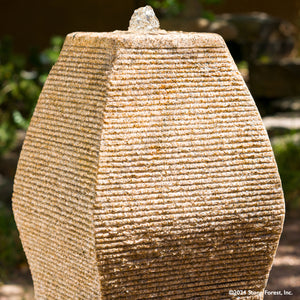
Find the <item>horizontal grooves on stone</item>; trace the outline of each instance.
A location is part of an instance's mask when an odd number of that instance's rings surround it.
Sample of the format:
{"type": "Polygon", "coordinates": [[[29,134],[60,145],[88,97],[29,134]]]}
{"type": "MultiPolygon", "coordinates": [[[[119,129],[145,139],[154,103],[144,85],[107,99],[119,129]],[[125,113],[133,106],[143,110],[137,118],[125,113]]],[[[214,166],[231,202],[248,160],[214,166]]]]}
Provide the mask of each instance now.
{"type": "MultiPolygon", "coordinates": [[[[165,79],[163,85],[164,89],[168,87],[168,83],[171,87],[176,82],[176,87],[180,87],[180,83],[184,84],[185,87],[193,86],[193,83],[198,83],[200,80],[203,84],[206,82],[211,83],[211,86],[219,86],[219,80],[211,78],[211,74],[200,70],[190,79],[188,86],[184,79],[178,79],[176,80],[171,78],[165,79]]],[[[158,84],[161,88],[161,77],[154,78],[148,75],[138,78],[131,76],[131,77],[126,74],[119,79],[111,80],[112,83],[117,86],[127,86],[131,87],[137,84],[143,84],[147,89],[147,84],[151,78],[151,86],[158,84]]],[[[99,77],[99,72],[89,72],[83,71],[79,74],[72,74],[72,76],[68,76],[68,80],[69,79],[75,80],[88,79],[96,81],[95,76],[99,77]]],[[[67,71],[59,70],[56,68],[52,74],[57,78],[66,76],[68,73],[67,71]]],[[[228,75],[223,77],[229,81],[233,77],[228,75]]],[[[241,83],[236,85],[242,87],[241,83]]],[[[232,85],[228,81],[227,85],[232,85]]],[[[105,80],[105,76],[103,76],[103,80],[105,80]]],[[[215,73],[216,75],[219,73],[215,73]]]]}
{"type": "MultiPolygon", "coordinates": [[[[175,263],[177,258],[173,257],[170,259],[170,266],[165,266],[164,270],[160,270],[159,276],[155,276],[155,269],[149,270],[148,275],[145,271],[145,278],[147,278],[148,283],[152,283],[152,287],[159,287],[159,285],[164,285],[168,286],[173,281],[169,278],[168,273],[172,273],[177,275],[181,275],[176,269],[172,268],[171,261],[172,263],[172,258],[175,263]],[[165,282],[158,281],[164,278],[165,282]]],[[[233,268],[226,272],[226,268],[228,270],[228,266],[224,265],[224,260],[228,255],[221,256],[219,260],[217,259],[213,260],[213,265],[212,263],[211,268],[206,270],[208,272],[212,275],[217,275],[219,274],[227,276],[228,274],[240,271],[242,273],[243,273],[240,266],[235,266],[235,269],[233,268]]],[[[205,264],[197,264],[199,261],[199,257],[196,256],[196,259],[191,259],[188,264],[183,260],[182,265],[189,268],[190,272],[197,271],[199,272],[199,267],[205,266],[205,264]],[[194,269],[192,264],[194,264],[194,269]]],[[[245,253],[240,253],[243,255],[238,255],[235,257],[237,261],[243,259],[246,267],[248,267],[250,271],[255,271],[255,269],[259,269],[257,267],[250,264],[252,263],[247,264],[248,261],[245,253]]],[[[129,286],[137,285],[141,278],[140,278],[134,274],[134,269],[130,270],[127,270],[126,275],[131,277],[133,284],[127,285],[129,286]]],[[[248,255],[248,258],[252,259],[256,259],[264,264],[265,260],[258,250],[256,254],[248,255]]],[[[109,276],[118,278],[122,274],[116,274],[112,271],[105,276],[109,276]]],[[[214,284],[208,284],[210,279],[202,280],[209,286],[214,284]]],[[[194,282],[200,287],[205,288],[205,284],[201,285],[198,280],[198,283],[194,282]]],[[[157,264],[157,268],[160,268],[160,262],[158,258],[157,264]]],[[[222,281],[226,284],[226,280],[220,276],[223,280],[222,281]]],[[[138,290],[138,286],[133,287],[138,290]]],[[[200,275],[200,274],[197,274],[197,278],[200,275]]],[[[111,259],[115,259],[112,256],[111,259]]],[[[202,259],[206,257],[201,257],[202,259]]],[[[244,269],[245,273],[247,271],[244,269]]]]}
{"type": "MultiPolygon", "coordinates": [[[[114,237],[118,234],[122,234],[122,230],[129,230],[134,226],[136,235],[141,235],[145,234],[145,224],[149,226],[160,226],[166,233],[165,235],[156,235],[152,233],[153,237],[158,239],[162,237],[167,236],[167,233],[171,234],[186,234],[187,238],[194,235],[190,232],[194,226],[188,227],[189,224],[186,220],[186,223],[177,221],[175,218],[186,214],[186,218],[190,219],[190,223],[195,226],[197,225],[198,232],[204,235],[210,233],[202,229],[207,226],[210,226],[211,222],[213,222],[218,226],[234,221],[238,221],[240,225],[252,225],[253,229],[257,235],[259,232],[256,227],[256,218],[259,217],[265,222],[272,214],[259,213],[259,210],[268,209],[268,203],[264,206],[260,205],[256,211],[247,211],[223,209],[223,212],[228,214],[228,218],[222,218],[221,211],[219,215],[215,214],[212,218],[208,218],[203,214],[200,213],[190,214],[184,211],[173,213],[170,209],[170,215],[159,213],[156,220],[152,220],[150,213],[157,213],[157,211],[150,211],[147,217],[145,213],[145,218],[132,218],[128,217],[118,223],[113,223],[113,220],[108,221],[105,219],[100,217],[97,225],[104,224],[113,228],[109,231],[104,230],[97,232],[96,237],[101,238],[103,243],[109,243],[109,245],[99,245],[98,249],[102,249],[106,255],[114,253],[121,255],[128,256],[127,250],[120,251],[115,247],[130,248],[132,241],[128,240],[128,237],[118,238],[114,237]],[[245,214],[245,218],[241,217],[244,222],[241,222],[239,218],[235,218],[235,214],[240,212],[245,214]],[[195,220],[201,218],[203,226],[202,227],[198,226],[198,222],[194,221],[195,220]],[[184,229],[183,225],[187,225],[186,232],[184,229]],[[175,221],[178,228],[175,227],[175,221]]],[[[210,232],[216,234],[225,233],[228,235],[232,234],[232,230],[236,227],[234,226],[229,230],[215,230],[210,232]]],[[[139,250],[150,250],[146,247],[149,241],[143,241],[143,247],[139,248],[139,243],[134,246],[139,250]]],[[[261,236],[265,237],[266,236],[264,227],[261,230],[261,236]]],[[[164,249],[165,246],[156,245],[156,249],[164,249]]],[[[278,205],[274,205],[274,209],[277,208],[280,212],[280,202],[278,205]]],[[[280,224],[277,222],[269,224],[274,226],[280,224]]],[[[197,244],[196,248],[200,251],[201,247],[197,244]]],[[[163,244],[163,241],[157,241],[157,244],[163,244]]],[[[183,238],[177,240],[178,242],[182,242],[183,238]]],[[[231,243],[229,241],[227,245],[228,247],[231,243]]],[[[215,208],[212,204],[210,208],[215,208]]],[[[233,238],[231,240],[239,240],[233,238]]],[[[230,248],[234,248],[232,244],[230,248]]],[[[208,251],[207,247],[203,247],[208,251]]],[[[218,250],[222,251],[225,249],[220,249],[218,250]]],[[[244,243],[249,243],[249,240],[244,243]]],[[[245,238],[246,234],[242,237],[245,238]]]]}
{"type": "MultiPolygon", "coordinates": [[[[213,283],[206,285],[199,285],[198,279],[192,279],[188,278],[188,281],[184,277],[174,282],[168,282],[168,285],[164,287],[160,287],[156,289],[152,286],[145,290],[137,283],[135,286],[135,288],[129,291],[124,287],[122,290],[122,295],[116,297],[113,293],[105,294],[109,299],[127,299],[129,298],[123,295],[128,293],[133,296],[137,295],[139,300],[142,294],[146,299],[161,299],[161,297],[171,297],[171,299],[203,299],[204,296],[208,299],[228,299],[228,292],[230,289],[243,290],[247,290],[248,285],[255,286],[255,282],[253,280],[245,278],[244,280],[239,280],[238,277],[233,278],[237,274],[234,274],[232,280],[225,279],[216,281],[212,281],[213,283]],[[190,283],[180,284],[178,282],[188,282],[190,283]],[[191,298],[186,298],[192,295],[194,296],[191,298]],[[220,298],[221,294],[223,297],[220,298]]],[[[257,272],[265,270],[262,268],[257,268],[257,272]]],[[[265,278],[260,276],[257,280],[264,280],[265,278]]],[[[255,291],[261,289],[259,286],[255,291]]]]}
{"type": "MultiPolygon", "coordinates": [[[[224,294],[224,290],[228,290],[236,286],[236,290],[246,290],[249,285],[250,280],[246,280],[242,281],[238,280],[236,281],[231,281],[229,285],[220,283],[222,284],[211,285],[209,289],[204,290],[201,286],[197,289],[193,284],[187,284],[182,287],[178,287],[179,285],[177,280],[174,284],[169,284],[169,288],[165,288],[158,292],[155,292],[155,289],[151,288],[146,292],[144,291],[139,291],[148,299],[161,299],[161,296],[152,296],[155,295],[161,295],[161,294],[165,297],[173,297],[170,299],[183,299],[200,299],[205,296],[209,299],[219,299],[220,295],[224,296],[220,299],[231,299],[226,297],[228,293],[224,294]]],[[[111,299],[127,299],[127,296],[120,296],[116,297],[112,294],[105,294],[105,296],[111,299]]],[[[135,290],[141,290],[139,287],[135,290]]],[[[124,288],[124,295],[126,293],[124,288]]],[[[193,283],[197,283],[197,281],[193,283]]]]}
{"type": "Polygon", "coordinates": [[[254,103],[225,47],[138,49],[128,47],[117,49],[115,55],[110,54],[111,50],[103,47],[66,44],[44,87],[24,145],[27,154],[20,162],[14,195],[18,203],[20,223],[27,224],[25,249],[30,247],[33,275],[45,285],[38,289],[46,291],[41,297],[58,300],[63,293],[69,299],[100,299],[131,299],[229,299],[228,289],[262,290],[281,229],[283,210],[281,187],[269,142],[254,103]],[[94,253],[98,257],[98,271],[95,267],[94,253]],[[101,278],[101,291],[98,279],[101,278]],[[42,251],[36,246],[38,242],[42,251]]]}
{"type": "MultiPolygon", "coordinates": [[[[254,112],[241,112],[237,113],[234,112],[230,113],[224,113],[222,118],[217,114],[208,114],[203,118],[207,123],[207,120],[211,121],[211,123],[215,123],[215,124],[219,123],[219,125],[223,123],[224,124],[228,122],[236,120],[238,118],[239,121],[243,121],[246,122],[248,121],[250,117],[255,117],[256,113],[254,112]]],[[[142,122],[147,123],[151,126],[153,126],[153,121],[156,125],[157,124],[159,120],[161,123],[161,119],[157,118],[155,120],[155,117],[160,117],[157,115],[158,116],[153,115],[153,116],[146,117],[140,116],[133,119],[135,120],[129,123],[131,124],[125,124],[124,127],[134,126],[136,127],[141,126],[141,121],[142,122]],[[140,125],[136,125],[136,124],[140,124],[140,125]]],[[[189,117],[187,122],[191,122],[200,120],[198,115],[193,117],[189,117]]],[[[126,117],[123,116],[118,118],[115,117],[113,121],[121,121],[125,123],[125,121],[126,117]]],[[[178,121],[180,118],[180,116],[177,116],[170,113],[166,116],[174,116],[172,121],[178,121]]],[[[118,128],[117,124],[114,124],[114,128],[118,128]]],[[[107,123],[107,121],[104,122],[107,123]]]]}
{"type": "MultiPolygon", "coordinates": [[[[261,250],[262,248],[266,248],[265,243],[276,241],[276,238],[271,239],[266,237],[263,232],[255,231],[257,238],[263,238],[264,242],[253,241],[251,236],[243,236],[244,239],[249,237],[249,240],[241,242],[241,239],[237,238],[232,238],[226,245],[217,245],[212,256],[211,249],[213,244],[200,248],[199,245],[188,244],[182,239],[175,240],[178,244],[177,248],[184,245],[187,254],[197,256],[195,257],[185,258],[192,264],[198,263],[204,267],[207,264],[199,262],[199,256],[203,259],[210,259],[209,266],[201,269],[201,272],[211,272],[216,269],[218,263],[226,265],[224,261],[226,258],[234,260],[243,257],[247,262],[247,253],[250,260],[253,260],[261,250]],[[248,245],[251,241],[252,245],[252,251],[250,255],[248,245]],[[232,252],[227,252],[229,246],[231,251],[232,252]],[[235,243],[239,243],[237,247],[235,247],[235,243]],[[220,253],[224,255],[219,256],[220,253]]],[[[153,267],[152,270],[147,271],[147,267],[141,268],[146,273],[156,273],[155,269],[160,267],[160,262],[167,259],[167,262],[176,261],[176,254],[173,253],[168,255],[163,246],[157,246],[158,242],[152,244],[145,242],[144,247],[140,247],[135,251],[139,254],[134,253],[130,255],[124,250],[123,252],[118,252],[114,251],[116,247],[124,247],[124,244],[130,249],[129,240],[112,243],[111,248],[98,247],[97,250],[103,252],[107,261],[112,260],[118,261],[119,265],[122,266],[122,260],[128,260],[133,262],[133,265],[135,260],[138,262],[144,260],[145,263],[148,257],[153,267]],[[144,257],[142,260],[139,253],[144,253],[144,257]],[[155,251],[153,251],[153,247],[155,247],[155,251]],[[128,246],[124,243],[127,242],[128,246]]],[[[107,270],[105,270],[105,275],[107,276],[119,278],[123,276],[121,272],[119,274],[107,266],[107,270]]],[[[231,230],[215,232],[200,232],[204,235],[208,234],[212,235],[218,233],[229,235],[233,228],[231,230]]],[[[129,268],[126,275],[127,276],[135,277],[134,268],[129,268]]],[[[165,268],[159,273],[166,273],[174,268],[170,267],[171,268],[165,268]]],[[[191,236],[187,235],[186,239],[195,238],[195,235],[191,236]]],[[[172,231],[172,233],[177,234],[180,230],[180,229],[172,231]]],[[[279,223],[271,225],[275,226],[281,225],[279,223]]],[[[184,260],[180,263],[184,265],[184,260]]],[[[236,268],[240,268],[240,266],[236,266],[236,268]]],[[[174,248],[169,252],[174,251],[174,248]]],[[[159,235],[157,239],[161,238],[159,235]]],[[[265,258],[266,261],[269,258],[265,258]]]]}
{"type": "MultiPolygon", "coordinates": [[[[194,47],[183,47],[185,46],[180,47],[176,47],[175,51],[174,52],[174,47],[166,47],[162,46],[158,48],[152,47],[146,47],[138,48],[128,47],[128,45],[124,44],[119,49],[119,51],[123,53],[129,51],[130,53],[139,54],[148,53],[153,54],[153,52],[160,53],[165,53],[170,56],[170,52],[173,53],[182,53],[190,52],[196,51],[194,52],[199,52],[199,50],[205,51],[207,53],[213,52],[214,53],[218,51],[219,50],[221,50],[221,52],[225,52],[225,49],[223,45],[218,45],[208,46],[208,45],[201,47],[202,46],[194,47]]],[[[69,44],[65,43],[64,46],[65,48],[66,46],[66,50],[72,49],[72,52],[77,50],[74,49],[85,49],[83,50],[88,51],[91,49],[103,50],[107,50],[107,47],[96,46],[88,45],[69,44]]],[[[79,52],[82,50],[78,50],[79,52]]]]}
{"type": "MultiPolygon", "coordinates": [[[[49,243],[49,237],[47,234],[39,236],[39,240],[40,246],[46,245],[50,250],[48,253],[48,256],[46,260],[41,256],[41,252],[37,249],[36,251],[36,236],[29,231],[27,232],[29,242],[27,246],[30,246],[36,263],[44,266],[43,270],[35,270],[35,277],[36,281],[35,288],[35,296],[39,297],[40,288],[39,283],[43,283],[42,291],[51,290],[51,293],[49,293],[48,299],[54,299],[55,295],[55,291],[51,284],[50,278],[65,278],[66,276],[65,269],[61,268],[53,269],[53,263],[60,261],[66,260],[64,250],[70,250],[66,249],[58,248],[54,240],[49,243]],[[46,277],[49,280],[45,280],[46,277]]],[[[78,286],[71,283],[79,279],[79,282],[84,282],[86,279],[86,283],[85,287],[87,291],[94,289],[94,278],[88,272],[84,272],[82,265],[84,259],[82,259],[82,253],[75,256],[75,252],[72,257],[67,257],[71,260],[75,258],[79,263],[72,265],[74,271],[69,274],[68,273],[69,281],[70,282],[62,280],[59,284],[59,293],[66,295],[78,295],[78,286]]],[[[40,296],[42,298],[46,294],[42,292],[40,296]]],[[[74,249],[70,249],[71,252],[74,249]]]]}
{"type": "MultiPolygon", "coordinates": [[[[246,251],[242,254],[246,254],[249,249],[249,242],[251,242],[252,249],[258,250],[258,245],[265,246],[266,248],[265,242],[276,240],[275,236],[271,239],[269,238],[270,234],[266,235],[264,229],[258,230],[255,226],[256,222],[253,218],[248,221],[240,222],[239,225],[252,225],[255,230],[255,241],[252,236],[243,235],[243,239],[249,238],[249,240],[242,240],[238,237],[232,237],[230,241],[226,240],[226,245],[220,243],[217,249],[214,249],[213,255],[210,251],[214,244],[204,244],[201,248],[199,244],[192,244],[195,242],[186,243],[186,240],[190,240],[191,238],[195,238],[196,234],[190,232],[191,228],[187,228],[186,230],[182,229],[180,225],[186,225],[184,224],[178,224],[178,228],[175,228],[170,225],[168,229],[167,225],[165,234],[153,235],[153,242],[146,241],[140,244],[137,244],[135,251],[138,253],[149,252],[149,256],[154,253],[153,260],[165,259],[167,257],[174,257],[174,254],[167,255],[165,254],[160,257],[160,252],[166,253],[164,242],[164,238],[168,238],[172,234],[175,236],[182,234],[186,234],[186,238],[179,238],[171,240],[166,240],[169,242],[176,242],[180,245],[184,245],[184,247],[190,246],[188,251],[195,250],[198,254],[201,253],[205,256],[208,252],[208,256],[218,256],[219,253],[223,254],[223,259],[231,253],[235,253],[234,257],[231,254],[230,258],[237,258],[243,244],[246,251]],[[256,241],[263,237],[264,241],[256,241]],[[226,252],[230,246],[230,252],[226,253],[226,252]],[[152,249],[154,244],[156,249],[152,249]],[[238,243],[237,247],[234,246],[238,243]]],[[[96,248],[105,254],[106,259],[123,259],[130,258],[134,261],[136,258],[138,261],[140,255],[133,253],[130,256],[127,249],[131,248],[132,241],[127,239],[119,240],[110,237],[111,233],[107,233],[107,237],[103,239],[103,243],[110,243],[110,246],[103,245],[96,248]],[[125,249],[122,251],[116,251],[120,247],[125,249]]],[[[230,235],[235,228],[233,225],[232,228],[226,230],[208,231],[200,229],[198,231],[198,235],[209,235],[213,236],[217,234],[230,235]]],[[[204,225],[209,226],[211,220],[207,220],[204,225]]],[[[280,226],[279,222],[270,224],[273,226],[280,226]]],[[[220,220],[216,225],[222,225],[223,220],[220,220]]],[[[224,220],[225,223],[229,223],[231,220],[224,220]]],[[[278,234],[280,230],[271,232],[278,234]]],[[[111,274],[115,273],[111,270],[111,274]]],[[[270,216],[268,215],[266,219],[270,216]]]]}
{"type": "MultiPolygon", "coordinates": [[[[225,68],[221,68],[221,67],[216,70],[210,69],[208,73],[208,69],[199,69],[196,67],[193,69],[189,70],[191,77],[198,77],[200,74],[204,78],[208,77],[217,76],[222,72],[224,77],[231,77],[232,75],[237,73],[237,71],[232,69],[225,68]]],[[[136,78],[141,81],[146,79],[165,78],[167,74],[169,77],[171,72],[168,72],[168,69],[160,69],[160,72],[158,74],[154,69],[152,73],[146,70],[139,70],[140,78],[136,78]]],[[[84,62],[80,62],[81,71],[85,74],[92,75],[99,74],[100,71],[104,71],[108,67],[100,66],[96,64],[91,64],[84,62]]],[[[128,79],[135,79],[136,69],[127,69],[126,73],[120,70],[119,78],[128,79]]],[[[71,62],[67,61],[66,64],[66,68],[71,71],[77,70],[78,65],[77,61],[71,62]]],[[[55,72],[64,72],[65,68],[59,66],[55,66],[55,72]]],[[[178,69],[176,72],[177,75],[181,74],[184,75],[187,71],[178,69]]]]}
{"type": "Polygon", "coordinates": [[[29,262],[31,266],[37,297],[52,299],[60,299],[62,294],[67,299],[97,299],[101,294],[94,246],[93,213],[92,209],[95,196],[95,185],[103,112],[107,90],[107,78],[110,67],[111,58],[110,49],[105,50],[101,54],[95,53],[91,60],[89,51],[82,50],[78,58],[64,49],[58,61],[51,71],[39,100],[27,134],[23,152],[20,162],[16,179],[17,187],[14,192],[15,206],[18,211],[19,224],[30,224],[24,230],[23,235],[25,250],[30,248],[29,262]],[[83,77],[78,81],[70,81],[69,78],[81,76],[83,68],[79,61],[88,61],[98,67],[98,73],[93,75],[93,87],[98,89],[96,93],[88,91],[90,85],[88,77],[83,77]],[[65,70],[63,75],[55,76],[56,69],[65,70]],[[72,70],[68,69],[68,64],[72,62],[73,66],[72,70]]]}
{"type": "MultiPolygon", "coordinates": [[[[157,152],[149,147],[151,149],[139,148],[135,148],[130,150],[116,149],[113,151],[105,153],[105,157],[117,163],[119,159],[119,152],[122,152],[123,155],[128,155],[128,156],[132,162],[131,155],[135,158],[139,154],[144,162],[148,161],[158,157],[158,155],[164,159],[169,159],[167,158],[175,159],[172,155],[177,154],[176,159],[180,158],[184,158],[188,156],[191,148],[187,147],[183,144],[181,150],[177,152],[175,148],[169,147],[172,144],[168,143],[165,147],[157,149],[157,152]]],[[[219,153],[221,150],[224,156],[230,155],[230,159],[234,156],[242,158],[252,158],[256,155],[261,158],[265,154],[270,154],[270,148],[265,146],[259,147],[259,142],[251,153],[251,151],[245,151],[239,144],[235,147],[231,148],[225,146],[218,148],[215,146],[209,147],[204,154],[200,146],[205,147],[205,144],[201,144],[192,144],[200,147],[196,151],[190,154],[191,157],[199,157],[201,154],[203,158],[210,158],[210,161],[217,161],[220,159],[216,155],[218,149],[219,153]]],[[[251,143],[249,142],[248,143],[244,143],[241,145],[246,147],[251,143]]],[[[230,165],[237,165],[235,162],[230,165]]],[[[122,142],[121,138],[119,141],[122,142]]]]}
{"type": "MultiPolygon", "coordinates": [[[[220,97],[220,91],[224,92],[223,97],[229,96],[231,100],[233,97],[248,96],[249,98],[249,92],[242,89],[242,87],[238,89],[232,88],[215,87],[213,90],[208,86],[206,87],[198,87],[196,91],[191,91],[187,88],[181,88],[181,93],[183,97],[186,93],[190,96],[194,96],[198,98],[199,96],[203,96],[203,98],[212,96],[218,98],[220,97]]],[[[163,94],[161,85],[160,88],[156,87],[157,88],[151,90],[151,93],[146,93],[142,90],[136,89],[128,89],[131,91],[130,94],[123,92],[123,94],[117,95],[114,93],[109,93],[109,97],[117,97],[121,99],[131,98],[131,99],[135,98],[135,94],[139,92],[139,97],[146,100],[149,99],[158,98],[163,94]]],[[[104,95],[98,87],[93,88],[91,87],[92,83],[88,86],[81,86],[81,85],[77,87],[77,91],[85,90],[89,91],[89,95],[104,95]]],[[[56,81],[52,82],[46,82],[46,91],[50,87],[49,91],[55,90],[55,86],[64,87],[68,87],[72,81],[68,82],[59,82],[56,81]]],[[[171,93],[167,98],[171,99],[177,95],[171,93]]],[[[115,92],[119,90],[118,88],[115,88],[115,92]]],[[[68,90],[66,88],[66,93],[68,90]]]]}
{"type": "MultiPolygon", "coordinates": [[[[180,162],[180,159],[188,158],[186,154],[192,146],[198,146],[199,148],[191,157],[190,161],[185,163],[190,164],[197,163],[202,164],[202,167],[209,167],[210,162],[218,163],[222,164],[225,169],[228,166],[238,166],[247,163],[252,163],[255,161],[263,163],[274,162],[270,157],[264,157],[264,154],[270,154],[270,151],[259,151],[259,144],[257,141],[254,153],[246,152],[241,151],[244,146],[248,146],[250,142],[241,144],[232,149],[228,149],[226,146],[217,148],[217,143],[212,144],[212,146],[208,147],[206,155],[202,154],[205,147],[205,143],[192,143],[188,146],[182,142],[177,145],[182,147],[181,151],[178,153],[178,157],[174,157],[174,152],[171,151],[171,141],[163,148],[162,153],[154,152],[151,145],[149,151],[146,147],[134,148],[131,151],[127,150],[121,151],[123,155],[127,155],[128,159],[125,161],[118,157],[118,148],[111,152],[105,152],[107,158],[103,158],[103,162],[121,168],[127,165],[131,167],[143,167],[150,161],[152,162],[147,166],[157,166],[164,165],[161,160],[157,159],[160,155],[164,160],[175,163],[180,162]],[[220,155],[223,158],[230,161],[226,164],[220,159],[220,155]],[[142,158],[140,160],[136,159],[136,155],[138,155],[142,158]],[[229,158],[234,158],[237,160],[233,161],[229,158]],[[223,157],[222,155],[224,151],[223,157]],[[153,163],[154,159],[156,159],[153,163]]],[[[112,143],[107,143],[106,146],[116,146],[112,143]]],[[[119,140],[120,144],[123,140],[119,140]]],[[[134,144],[130,144],[127,146],[131,146],[134,144]]],[[[234,142],[234,139],[229,140],[234,142]]]]}
{"type": "MultiPolygon", "coordinates": [[[[270,145],[253,100],[227,54],[223,49],[199,49],[190,51],[186,49],[167,50],[120,49],[111,74],[107,105],[105,109],[96,192],[97,198],[94,211],[96,244],[105,299],[120,299],[130,297],[137,299],[188,299],[188,294],[197,299],[218,299],[221,294],[227,299],[229,289],[244,289],[262,290],[281,228],[283,209],[281,188],[270,145]]],[[[95,71],[86,69],[85,74],[92,84],[95,71]]],[[[74,82],[81,79],[73,77],[74,82]]]]}
{"type": "MultiPolygon", "coordinates": [[[[159,80],[153,83],[149,84],[144,83],[139,87],[138,91],[146,90],[150,93],[152,92],[166,90],[169,92],[177,92],[179,88],[182,92],[186,89],[198,87],[200,93],[202,89],[204,90],[211,89],[215,87],[215,91],[231,90],[236,91],[243,91],[243,85],[232,87],[232,83],[224,83],[221,87],[218,81],[214,82],[210,80],[202,80],[203,84],[202,88],[199,87],[199,82],[202,78],[200,76],[198,80],[191,81],[187,82],[189,83],[177,81],[175,85],[174,82],[170,81],[163,84],[159,83],[159,80]],[[210,84],[204,84],[205,82],[210,84]],[[230,89],[226,88],[230,86],[230,89]]],[[[80,83],[84,79],[88,80],[83,87],[97,87],[101,86],[101,82],[105,83],[105,78],[98,79],[94,79],[93,76],[78,76],[74,77],[70,76],[66,79],[64,79],[64,83],[68,84],[71,83],[80,83]]],[[[114,90],[119,90],[123,86],[127,87],[128,90],[136,89],[137,83],[135,79],[132,83],[127,81],[126,83],[122,82],[118,82],[114,90]]],[[[58,81],[62,77],[66,77],[62,74],[54,74],[53,79],[58,81]]]]}
{"type": "MultiPolygon", "coordinates": [[[[264,172],[256,173],[252,170],[249,172],[245,172],[244,170],[239,172],[230,171],[226,173],[227,172],[216,172],[214,175],[216,182],[227,182],[236,181],[234,182],[244,181],[246,176],[247,176],[246,182],[256,180],[258,173],[262,177],[258,180],[264,180],[266,181],[274,177],[277,183],[277,177],[275,171],[271,172],[268,170],[264,172]],[[231,174],[230,178],[226,177],[231,174]]],[[[110,174],[101,174],[102,179],[99,179],[99,183],[110,179],[114,180],[118,178],[118,182],[124,186],[128,185],[129,187],[133,184],[139,185],[139,183],[144,184],[155,185],[159,185],[161,184],[153,179],[153,174],[149,172],[147,177],[139,174],[133,177],[123,178],[122,179],[122,175],[114,177],[110,174]]],[[[211,174],[214,172],[207,172],[200,173],[190,172],[190,174],[179,174],[175,177],[176,176],[168,176],[168,173],[163,175],[167,178],[166,182],[170,181],[178,184],[179,185],[189,182],[196,183],[202,183],[200,184],[211,182],[207,177],[207,173],[211,174]]],[[[102,187],[102,189],[97,187],[97,191],[101,191],[109,189],[108,187],[102,187]]]]}
{"type": "MultiPolygon", "coordinates": [[[[78,140],[78,138],[89,137],[93,137],[97,131],[96,128],[90,128],[89,126],[83,127],[79,129],[74,126],[81,126],[80,119],[79,117],[78,120],[71,119],[71,124],[67,124],[61,120],[55,124],[57,129],[54,134],[45,133],[45,136],[49,136],[49,141],[53,140],[58,139],[65,134],[71,135],[64,140],[63,139],[62,144],[67,145],[74,146],[78,140]],[[72,127],[73,124],[73,129],[72,127]]],[[[49,122],[44,122],[37,130],[31,130],[36,133],[40,133],[45,130],[51,125],[51,121],[56,121],[54,111],[53,114],[54,118],[51,118],[51,113],[49,117],[49,122]]],[[[96,145],[96,141],[94,140],[91,142],[87,140],[82,142],[78,147],[80,149],[91,149],[91,146],[96,145]]]]}
{"type": "MultiPolygon", "coordinates": [[[[150,199],[160,199],[160,197],[166,196],[166,194],[174,200],[176,200],[182,198],[183,196],[188,198],[189,197],[197,197],[199,194],[199,189],[195,189],[187,191],[182,195],[181,193],[177,192],[169,192],[169,191],[162,195],[161,191],[157,192],[153,191],[148,197],[150,199]]],[[[257,189],[257,190],[249,192],[249,191],[236,190],[240,197],[225,197],[226,195],[225,191],[224,193],[224,197],[213,195],[213,196],[209,194],[204,196],[209,200],[220,199],[232,199],[237,201],[241,198],[246,196],[251,198],[253,195],[257,195],[257,199],[260,196],[265,196],[266,194],[261,192],[265,191],[261,189],[257,189]]],[[[115,196],[111,196],[112,200],[116,200],[112,198],[114,198],[119,199],[125,201],[129,199],[123,195],[117,195],[115,196]]],[[[145,196],[142,196],[138,194],[136,194],[134,198],[138,201],[143,200],[145,196]]],[[[275,193],[281,194],[281,190],[279,188],[273,192],[270,192],[270,196],[271,195],[275,193]]],[[[106,206],[104,204],[103,209],[104,207],[108,208],[112,208],[119,207],[119,205],[114,206],[112,205],[108,205],[106,206]]],[[[230,195],[235,194],[232,191],[231,192],[226,194],[230,195]]],[[[105,200],[105,198],[103,195],[103,199],[105,200]]]]}

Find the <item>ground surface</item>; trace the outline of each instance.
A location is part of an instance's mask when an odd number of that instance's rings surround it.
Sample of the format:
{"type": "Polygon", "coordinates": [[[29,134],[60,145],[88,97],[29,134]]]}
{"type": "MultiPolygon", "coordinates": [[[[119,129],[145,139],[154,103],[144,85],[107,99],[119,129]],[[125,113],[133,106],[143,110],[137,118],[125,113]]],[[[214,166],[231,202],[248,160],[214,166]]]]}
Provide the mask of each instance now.
{"type": "Polygon", "coordinates": [[[266,288],[266,292],[274,293],[281,292],[283,295],[266,295],[264,299],[269,300],[279,300],[283,299],[288,300],[300,300],[300,217],[295,214],[287,217],[277,253],[270,275],[268,284],[266,288]],[[284,290],[288,294],[289,291],[293,295],[284,295],[284,290]]]}

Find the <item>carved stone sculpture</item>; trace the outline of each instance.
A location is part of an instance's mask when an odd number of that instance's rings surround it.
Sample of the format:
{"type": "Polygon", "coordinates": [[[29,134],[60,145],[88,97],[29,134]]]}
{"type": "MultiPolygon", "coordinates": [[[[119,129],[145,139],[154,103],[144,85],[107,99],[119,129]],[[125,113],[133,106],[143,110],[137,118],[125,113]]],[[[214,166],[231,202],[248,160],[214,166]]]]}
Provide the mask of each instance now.
{"type": "MultiPolygon", "coordinates": [[[[145,26],[131,27],[128,32],[94,33],[74,33],[68,35],[58,60],[51,71],[41,94],[28,130],[19,162],[14,186],[13,207],[20,235],[33,277],[36,299],[236,299],[261,299],[281,233],[284,216],[284,203],[280,180],[269,140],[256,106],[221,37],[214,34],[168,32],[151,27],[148,22],[145,26]],[[253,295],[234,295],[233,290],[253,291],[253,295]]],[[[148,6],[142,14],[150,13],[148,6]]],[[[150,23],[156,19],[150,14],[150,23]]],[[[141,18],[140,10],[136,15],[141,18]]]]}

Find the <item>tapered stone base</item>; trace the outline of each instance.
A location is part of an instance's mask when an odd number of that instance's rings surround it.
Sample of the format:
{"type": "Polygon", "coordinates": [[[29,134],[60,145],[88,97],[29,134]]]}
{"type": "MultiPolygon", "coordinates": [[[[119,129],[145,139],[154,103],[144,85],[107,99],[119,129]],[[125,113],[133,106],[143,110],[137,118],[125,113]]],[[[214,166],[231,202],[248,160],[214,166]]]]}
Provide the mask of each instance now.
{"type": "Polygon", "coordinates": [[[230,291],[243,290],[263,293],[280,236],[284,217],[284,203],[280,180],[268,137],[254,102],[223,41],[219,36],[211,34],[166,33],[159,31],[151,34],[122,32],[106,33],[76,33],[68,35],[58,61],[52,69],[39,100],[26,137],[18,167],[14,188],[13,205],[16,220],[31,270],[37,299],[262,299],[262,296],[234,295],[230,291]]]}

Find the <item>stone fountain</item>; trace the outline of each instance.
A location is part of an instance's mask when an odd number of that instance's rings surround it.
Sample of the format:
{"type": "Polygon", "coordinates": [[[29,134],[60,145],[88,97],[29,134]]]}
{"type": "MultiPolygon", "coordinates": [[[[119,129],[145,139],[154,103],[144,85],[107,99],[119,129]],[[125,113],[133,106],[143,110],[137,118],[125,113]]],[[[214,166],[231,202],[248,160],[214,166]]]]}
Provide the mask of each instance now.
{"type": "Polygon", "coordinates": [[[128,31],[118,31],[107,33],[72,33],[67,36],[59,58],[51,71],[38,101],[23,147],[14,184],[13,207],[16,221],[32,274],[36,299],[262,299],[264,290],[282,229],[284,216],[284,203],[280,180],[269,140],[256,106],[222,38],[217,34],[170,32],[159,29],[159,22],[148,5],[135,11],[128,31]]]}

